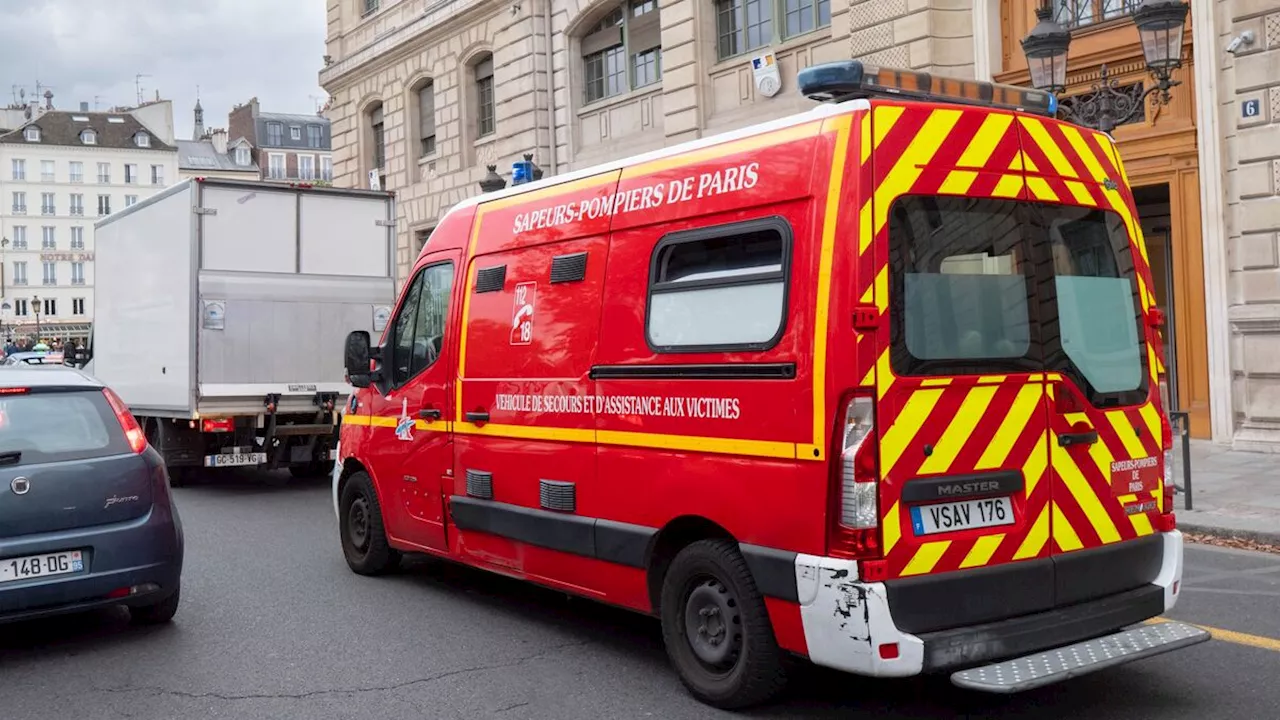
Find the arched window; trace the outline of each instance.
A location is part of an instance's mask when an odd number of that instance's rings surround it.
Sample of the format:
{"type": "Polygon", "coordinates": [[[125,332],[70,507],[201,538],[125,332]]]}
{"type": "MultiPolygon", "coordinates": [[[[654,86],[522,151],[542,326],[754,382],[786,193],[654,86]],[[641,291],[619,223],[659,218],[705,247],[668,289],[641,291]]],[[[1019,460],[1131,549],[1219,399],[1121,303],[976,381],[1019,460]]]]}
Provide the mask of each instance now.
{"type": "Polygon", "coordinates": [[[415,85],[412,91],[413,125],[416,129],[416,140],[418,157],[428,157],[436,152],[435,96],[434,91],[434,83],[428,78],[415,85]]]}
{"type": "Polygon", "coordinates": [[[368,110],[368,118],[371,140],[370,148],[371,152],[370,161],[371,168],[379,170],[384,169],[386,160],[385,145],[385,123],[382,103],[377,103],[368,110]]]}
{"type": "Polygon", "coordinates": [[[661,78],[661,49],[660,16],[657,0],[629,0],[610,11],[587,32],[581,43],[584,74],[584,101],[589,103],[659,82],[661,78]]]}
{"type": "Polygon", "coordinates": [[[831,25],[830,0],[715,0],[717,29],[717,50],[719,58],[723,59],[795,37],[831,25]]]}

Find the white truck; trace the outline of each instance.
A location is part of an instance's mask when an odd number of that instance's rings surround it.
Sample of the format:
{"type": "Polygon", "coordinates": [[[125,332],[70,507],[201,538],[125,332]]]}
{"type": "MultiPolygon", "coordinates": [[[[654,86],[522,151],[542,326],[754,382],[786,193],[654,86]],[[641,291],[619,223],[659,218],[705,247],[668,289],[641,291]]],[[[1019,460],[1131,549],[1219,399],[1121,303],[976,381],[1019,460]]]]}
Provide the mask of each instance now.
{"type": "Polygon", "coordinates": [[[229,180],[192,178],[95,224],[95,319],[90,345],[77,362],[115,390],[139,419],[151,444],[164,456],[175,484],[183,482],[195,469],[252,466],[289,470],[297,477],[329,472],[339,414],[350,393],[342,362],[345,337],[353,329],[381,333],[394,303],[394,201],[391,193],[229,180]]]}

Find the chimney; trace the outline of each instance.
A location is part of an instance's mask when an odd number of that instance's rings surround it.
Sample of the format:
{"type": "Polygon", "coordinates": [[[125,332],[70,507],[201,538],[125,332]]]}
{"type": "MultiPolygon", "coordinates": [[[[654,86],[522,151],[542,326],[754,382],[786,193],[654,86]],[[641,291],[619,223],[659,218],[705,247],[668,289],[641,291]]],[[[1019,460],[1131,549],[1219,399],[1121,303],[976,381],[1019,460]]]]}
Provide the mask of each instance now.
{"type": "Polygon", "coordinates": [[[89,112],[89,103],[83,101],[79,103],[79,107],[81,112],[89,112]]]}
{"type": "Polygon", "coordinates": [[[226,155],[228,148],[228,134],[226,130],[221,128],[216,128],[210,132],[210,139],[214,149],[219,155],[226,155]]]}
{"type": "Polygon", "coordinates": [[[46,102],[45,110],[53,110],[53,98],[54,96],[51,90],[46,90],[43,96],[46,102]]]}

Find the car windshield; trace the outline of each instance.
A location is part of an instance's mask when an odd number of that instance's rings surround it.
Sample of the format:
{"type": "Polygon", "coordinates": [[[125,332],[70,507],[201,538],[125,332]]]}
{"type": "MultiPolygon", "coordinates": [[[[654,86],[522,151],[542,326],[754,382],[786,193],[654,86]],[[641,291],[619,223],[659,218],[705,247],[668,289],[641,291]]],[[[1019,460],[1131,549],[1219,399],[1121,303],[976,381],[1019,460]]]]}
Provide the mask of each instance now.
{"type": "Polygon", "coordinates": [[[102,392],[90,390],[70,392],[38,392],[26,394],[0,394],[0,466],[25,465],[100,457],[128,452],[127,442],[102,392]]]}

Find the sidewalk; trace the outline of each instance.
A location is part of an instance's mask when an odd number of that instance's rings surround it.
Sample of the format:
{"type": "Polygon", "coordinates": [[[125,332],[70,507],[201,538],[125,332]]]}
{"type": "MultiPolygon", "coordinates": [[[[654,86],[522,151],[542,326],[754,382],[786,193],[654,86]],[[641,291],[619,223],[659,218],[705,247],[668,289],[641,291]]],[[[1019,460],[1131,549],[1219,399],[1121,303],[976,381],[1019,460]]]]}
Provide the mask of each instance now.
{"type": "MultiPolygon", "coordinates": [[[[1192,440],[1191,445],[1191,478],[1193,510],[1185,510],[1186,496],[1179,492],[1175,500],[1179,529],[1209,535],[1242,538],[1280,546],[1280,455],[1232,450],[1214,445],[1207,441],[1192,440]]],[[[1181,487],[1182,479],[1181,457],[1176,457],[1175,480],[1181,487]]]]}

